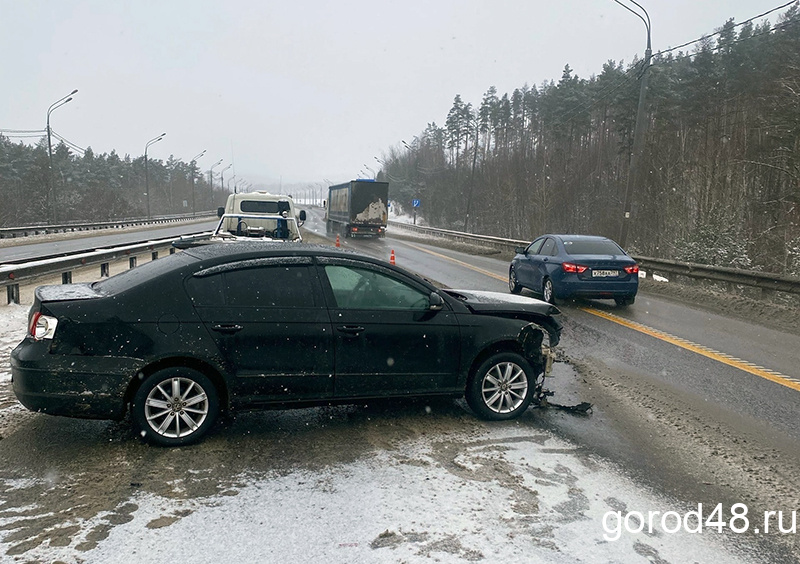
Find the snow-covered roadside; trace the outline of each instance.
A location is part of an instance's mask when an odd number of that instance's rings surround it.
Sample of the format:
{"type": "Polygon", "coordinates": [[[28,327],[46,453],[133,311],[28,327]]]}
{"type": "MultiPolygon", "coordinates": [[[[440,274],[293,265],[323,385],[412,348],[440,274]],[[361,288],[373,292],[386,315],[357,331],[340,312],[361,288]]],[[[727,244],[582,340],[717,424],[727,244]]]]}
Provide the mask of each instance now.
{"type": "Polygon", "coordinates": [[[27,322],[27,316],[30,305],[22,305],[10,304],[6,306],[0,306],[0,439],[8,436],[19,423],[31,415],[16,399],[11,388],[10,355],[11,350],[24,338],[27,322]]]}
{"type": "MultiPolygon", "coordinates": [[[[224,495],[203,499],[173,499],[138,493],[113,511],[86,520],[61,523],[61,527],[76,530],[67,546],[38,545],[23,553],[27,560],[112,563],[182,561],[207,562],[527,562],[754,562],[711,531],[698,534],[654,532],[622,535],[617,541],[603,526],[603,516],[610,511],[682,510],[673,503],[639,488],[600,461],[584,455],[573,446],[548,434],[509,426],[501,432],[467,433],[409,441],[398,449],[382,451],[358,461],[313,472],[299,470],[284,474],[240,476],[243,486],[226,490],[224,495]],[[91,536],[114,522],[107,537],[96,543],[91,536]]],[[[13,532],[16,522],[48,511],[46,498],[38,505],[26,507],[25,517],[0,515],[0,529],[13,532]]],[[[180,491],[183,478],[174,475],[173,487],[180,491]]]]}

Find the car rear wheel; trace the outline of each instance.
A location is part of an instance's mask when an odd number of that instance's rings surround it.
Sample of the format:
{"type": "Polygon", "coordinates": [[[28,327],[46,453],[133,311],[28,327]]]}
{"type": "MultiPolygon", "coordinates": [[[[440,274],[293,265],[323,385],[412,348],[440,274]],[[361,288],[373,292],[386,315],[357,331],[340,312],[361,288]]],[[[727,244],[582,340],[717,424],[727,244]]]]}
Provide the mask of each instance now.
{"type": "Polygon", "coordinates": [[[507,420],[520,416],[528,407],[535,391],[535,376],[532,367],[521,355],[509,352],[494,354],[480,365],[469,381],[466,392],[466,399],[472,410],[482,418],[490,420],[507,420]]]}
{"type": "Polygon", "coordinates": [[[219,399],[214,385],[204,374],[192,369],[180,367],[161,369],[146,378],[136,393],[132,405],[132,419],[142,438],[151,443],[164,446],[181,446],[197,442],[212,426],[219,412],[219,399]]]}
{"type": "Polygon", "coordinates": [[[614,298],[617,306],[621,307],[625,307],[634,304],[635,300],[635,295],[633,296],[628,296],[618,297],[614,298]]]}
{"type": "Polygon", "coordinates": [[[509,285],[509,289],[512,294],[520,294],[523,288],[519,283],[517,279],[515,270],[512,265],[509,272],[509,279],[508,283],[509,285]]]}

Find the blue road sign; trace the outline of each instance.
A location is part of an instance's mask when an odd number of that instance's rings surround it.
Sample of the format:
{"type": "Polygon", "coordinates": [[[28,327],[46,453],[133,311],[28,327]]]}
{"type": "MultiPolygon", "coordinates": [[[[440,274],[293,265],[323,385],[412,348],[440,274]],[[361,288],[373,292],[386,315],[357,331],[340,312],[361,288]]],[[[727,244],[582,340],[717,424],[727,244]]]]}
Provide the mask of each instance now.
{"type": "Polygon", "coordinates": [[[416,208],[420,207],[421,201],[418,199],[412,199],[412,207],[416,208]]]}

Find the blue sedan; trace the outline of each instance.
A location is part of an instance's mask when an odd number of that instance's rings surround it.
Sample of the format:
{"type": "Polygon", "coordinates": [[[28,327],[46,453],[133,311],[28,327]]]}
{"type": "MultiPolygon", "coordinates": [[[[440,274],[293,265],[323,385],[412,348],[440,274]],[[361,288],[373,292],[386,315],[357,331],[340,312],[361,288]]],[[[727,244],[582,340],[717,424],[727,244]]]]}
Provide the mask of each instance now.
{"type": "Polygon", "coordinates": [[[638,264],[620,246],[608,238],[596,236],[547,234],[538,238],[526,247],[518,247],[509,269],[509,290],[516,295],[526,288],[541,296],[543,300],[554,304],[557,299],[576,297],[606,299],[614,299],[618,307],[633,304],[638,290],[638,264]]]}

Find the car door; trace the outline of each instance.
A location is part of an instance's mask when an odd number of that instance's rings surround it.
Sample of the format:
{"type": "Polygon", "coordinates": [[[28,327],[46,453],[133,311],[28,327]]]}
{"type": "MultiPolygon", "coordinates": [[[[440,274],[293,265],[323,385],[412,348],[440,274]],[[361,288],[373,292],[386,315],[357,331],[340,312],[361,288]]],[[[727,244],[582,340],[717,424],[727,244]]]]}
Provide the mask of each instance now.
{"type": "Polygon", "coordinates": [[[541,292],[545,277],[552,277],[552,271],[554,267],[554,256],[557,250],[556,241],[551,237],[546,237],[536,255],[532,257],[533,270],[532,275],[532,284],[531,288],[536,292],[541,292]]]}
{"type": "Polygon", "coordinates": [[[317,272],[310,257],[264,258],[211,268],[196,274],[187,281],[187,289],[198,313],[213,339],[232,379],[233,393],[245,403],[324,398],[333,395],[333,340],[330,322],[317,272]]]}
{"type": "Polygon", "coordinates": [[[329,305],[335,345],[335,397],[399,395],[451,390],[456,387],[460,361],[459,330],[456,317],[447,304],[439,311],[430,310],[430,289],[392,270],[361,261],[320,257],[320,272],[329,305]]]}
{"type": "Polygon", "coordinates": [[[523,257],[516,266],[515,270],[518,282],[523,286],[529,288],[536,288],[535,284],[534,286],[536,265],[534,260],[545,239],[544,237],[540,237],[532,242],[525,250],[523,257]]]}

